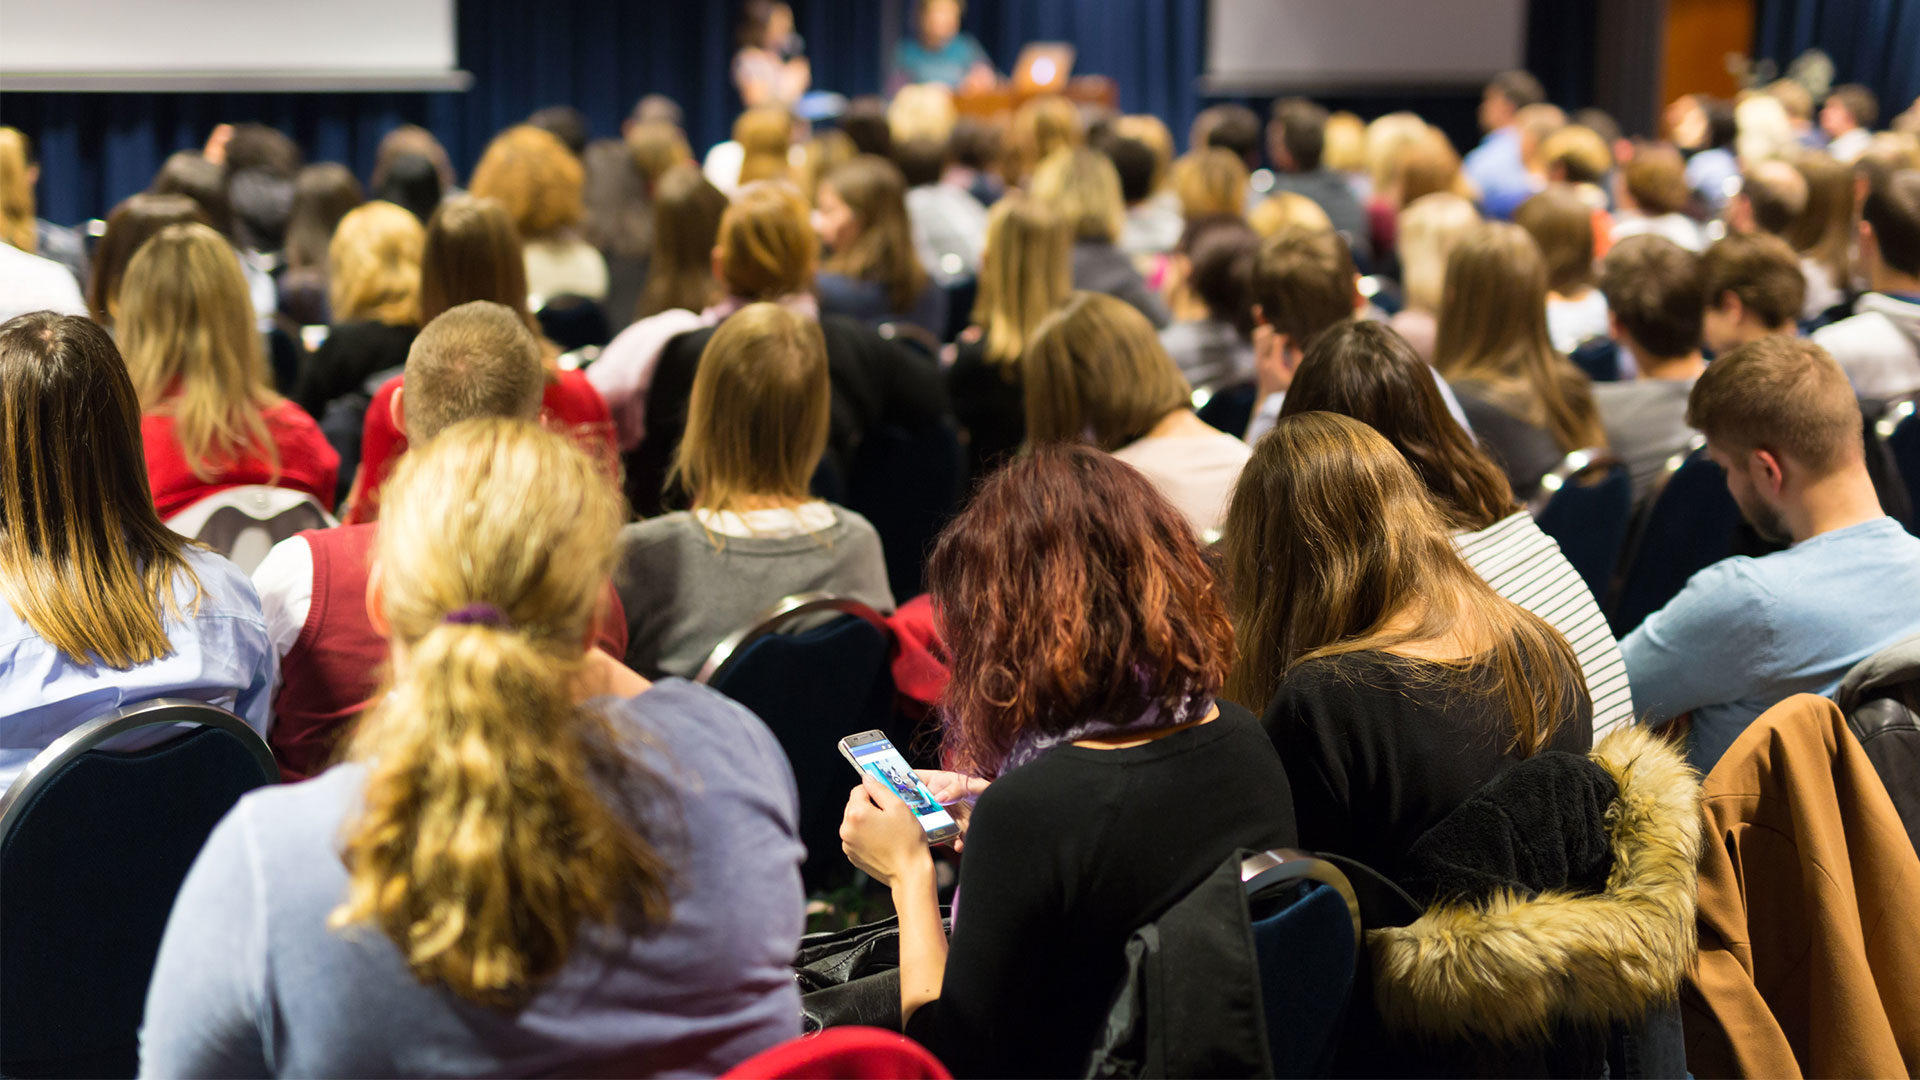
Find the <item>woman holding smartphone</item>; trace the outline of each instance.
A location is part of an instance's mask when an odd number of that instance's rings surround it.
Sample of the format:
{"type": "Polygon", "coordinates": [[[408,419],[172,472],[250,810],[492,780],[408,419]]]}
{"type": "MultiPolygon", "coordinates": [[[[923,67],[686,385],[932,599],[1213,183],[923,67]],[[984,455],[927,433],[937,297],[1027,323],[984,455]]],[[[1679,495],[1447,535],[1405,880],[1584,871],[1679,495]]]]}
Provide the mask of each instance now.
{"type": "Polygon", "coordinates": [[[940,540],[929,566],[930,591],[953,662],[945,703],[947,751],[963,775],[926,777],[944,802],[974,794],[960,883],[964,901],[950,945],[942,929],[926,832],[904,800],[872,777],[851,793],[840,835],[851,861],[891,889],[900,920],[901,1005],[906,1029],[960,1075],[1077,1075],[1124,973],[1126,938],[1196,886],[1237,849],[1291,846],[1296,835],[1286,774],[1263,731],[1248,712],[1216,697],[1227,673],[1232,639],[1220,592],[1185,519],[1140,473],[1089,446],[1045,444],[991,476],[940,540]]]}

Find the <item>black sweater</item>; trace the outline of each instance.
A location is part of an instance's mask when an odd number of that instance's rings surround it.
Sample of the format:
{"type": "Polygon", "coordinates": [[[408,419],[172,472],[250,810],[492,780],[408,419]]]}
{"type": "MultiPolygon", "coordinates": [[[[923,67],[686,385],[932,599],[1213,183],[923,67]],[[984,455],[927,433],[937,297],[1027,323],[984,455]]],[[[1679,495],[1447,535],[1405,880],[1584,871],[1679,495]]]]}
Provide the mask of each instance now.
{"type": "Polygon", "coordinates": [[[361,390],[368,378],[374,374],[403,366],[420,328],[374,322],[350,322],[332,327],[325,342],[301,365],[292,400],[316,419],[324,415],[327,405],[337,398],[361,390]]]}
{"type": "Polygon", "coordinates": [[[1250,713],[1223,701],[1218,720],[1138,747],[1110,750],[1059,747],[992,783],[975,808],[962,861],[956,916],[941,998],[913,1014],[906,1029],[960,1076],[1078,1076],[1124,972],[1124,946],[1131,931],[1157,918],[1210,874],[1237,848],[1261,850],[1294,845],[1295,831],[1286,774],[1250,713]]]}
{"type": "Polygon", "coordinates": [[[1025,395],[1018,364],[1007,367],[987,360],[984,342],[961,342],[953,365],[947,370],[947,383],[956,418],[969,435],[968,458],[970,476],[976,481],[1011,457],[1025,439],[1025,395]]]}

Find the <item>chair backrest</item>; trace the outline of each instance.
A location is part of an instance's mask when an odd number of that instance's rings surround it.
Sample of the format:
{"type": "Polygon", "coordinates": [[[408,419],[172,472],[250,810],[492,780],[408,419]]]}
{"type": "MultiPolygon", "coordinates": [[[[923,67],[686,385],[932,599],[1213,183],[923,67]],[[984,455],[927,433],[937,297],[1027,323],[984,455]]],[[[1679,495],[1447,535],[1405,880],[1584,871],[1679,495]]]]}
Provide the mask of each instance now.
{"type": "Polygon", "coordinates": [[[880,322],[875,328],[877,333],[884,340],[933,360],[938,360],[941,350],[941,342],[928,330],[916,324],[903,321],[880,322]]]}
{"type": "Polygon", "coordinates": [[[965,458],[956,429],[943,423],[917,429],[883,426],[867,431],[849,463],[844,505],[867,518],[880,537],[892,594],[901,601],[923,593],[925,564],[935,538],[957,509],[961,498],[965,458]]]}
{"type": "Polygon", "coordinates": [[[847,1026],[831,1028],[786,1042],[755,1055],[722,1075],[727,1080],[950,1080],[951,1073],[926,1049],[902,1034],[871,1027],[847,1026]]]}
{"type": "Polygon", "coordinates": [[[116,711],[79,726],[38,754],[0,799],[0,1067],[5,1075],[133,1076],[137,1063],[137,1035],[154,958],[178,887],[212,828],[245,792],[278,780],[278,771],[264,741],[236,715],[199,701],[160,699],[116,711]],[[175,724],[199,724],[199,729],[154,747],[130,752],[97,749],[104,741],[136,729],[175,724]]]}
{"type": "Polygon", "coordinates": [[[1911,396],[1891,403],[1877,419],[1873,429],[1888,452],[1908,492],[1909,502],[1915,513],[1915,526],[1920,526],[1920,415],[1920,396],[1911,396]]]}
{"type": "Polygon", "coordinates": [[[1239,438],[1245,435],[1256,404],[1257,386],[1249,382],[1223,388],[1211,394],[1197,390],[1194,394],[1194,405],[1199,418],[1216,429],[1239,438]]]}
{"type": "Polygon", "coordinates": [[[1361,908],[1345,875],[1330,862],[1295,851],[1283,849],[1263,852],[1243,860],[1240,872],[1248,897],[1267,1039],[1275,1077],[1328,1075],[1359,968],[1362,923],[1361,908]]]}
{"type": "Polygon", "coordinates": [[[884,730],[905,754],[909,732],[898,731],[893,721],[893,686],[888,663],[892,636],[882,616],[857,601],[818,593],[790,596],[715,647],[694,679],[731,697],[763,719],[780,743],[794,772],[799,793],[801,837],[809,853],[802,875],[810,891],[825,888],[852,874],[837,839],[846,793],[858,780],[838,752],[838,739],[865,730],[884,730]]]}
{"type": "Polygon", "coordinates": [[[1588,338],[1575,347],[1568,358],[1594,382],[1605,382],[1618,381],[1620,377],[1619,347],[1616,342],[1604,337],[1588,338]]]}
{"type": "Polygon", "coordinates": [[[274,544],[305,530],[332,527],[338,523],[312,496],[296,490],[259,485],[248,485],[222,490],[196,501],[168,519],[166,523],[173,531],[203,542],[238,565],[244,573],[252,573],[274,544]]]}
{"type": "Polygon", "coordinates": [[[536,319],[544,336],[558,345],[562,352],[572,352],[587,346],[605,346],[611,340],[612,330],[608,315],[598,302],[575,294],[563,293],[547,297],[537,308],[536,319]]]}
{"type": "Polygon", "coordinates": [[[1628,469],[1606,450],[1584,449],[1573,452],[1542,478],[1540,489],[1528,507],[1542,531],[1553,538],[1597,598],[1606,594],[1626,543],[1632,515],[1632,486],[1628,469]]]}
{"type": "Polygon", "coordinates": [[[942,340],[954,342],[971,323],[973,311],[978,295],[978,282],[976,277],[966,276],[951,281],[941,286],[946,295],[948,316],[942,340]]]}
{"type": "Polygon", "coordinates": [[[1676,595],[1692,575],[1733,552],[1742,518],[1719,469],[1700,448],[1670,460],[1651,500],[1638,534],[1631,545],[1608,616],[1616,636],[1624,636],[1676,595]]]}

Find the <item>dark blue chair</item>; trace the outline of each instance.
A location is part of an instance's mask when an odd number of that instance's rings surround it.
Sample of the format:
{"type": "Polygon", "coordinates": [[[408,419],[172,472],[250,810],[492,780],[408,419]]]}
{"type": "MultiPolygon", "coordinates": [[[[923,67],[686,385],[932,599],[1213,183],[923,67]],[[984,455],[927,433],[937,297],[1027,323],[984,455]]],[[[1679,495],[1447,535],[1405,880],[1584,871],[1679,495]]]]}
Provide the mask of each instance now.
{"type": "Polygon", "coordinates": [[[600,304],[590,299],[572,294],[558,294],[547,299],[536,315],[542,334],[557,345],[564,354],[591,346],[598,347],[607,345],[613,336],[610,320],[600,304]]]}
{"type": "Polygon", "coordinates": [[[1631,480],[1627,468],[1610,454],[1592,449],[1576,451],[1542,479],[1540,490],[1529,507],[1542,531],[1553,538],[1597,598],[1607,595],[1629,532],[1633,506],[1631,480]]]}
{"type": "Polygon", "coordinates": [[[1696,449],[1683,456],[1677,454],[1657,486],[1624,567],[1617,594],[1608,608],[1609,623],[1617,637],[1626,635],[1675,596],[1693,574],[1733,553],[1743,518],[1728,491],[1722,470],[1707,457],[1704,449],[1696,449]]]}
{"type": "Polygon", "coordinates": [[[811,893],[831,889],[853,876],[839,844],[838,830],[848,792],[859,778],[838,752],[838,739],[867,730],[883,730],[905,754],[912,731],[899,731],[894,722],[894,688],[889,668],[892,634],[881,615],[854,600],[816,593],[788,597],[715,647],[694,679],[737,701],[765,721],[786,753],[798,785],[801,838],[809,851],[802,877],[811,893]]]}
{"type": "MultiPolygon", "coordinates": [[[[1220,389],[1196,402],[1196,411],[1199,418],[1216,429],[1239,438],[1244,436],[1257,403],[1258,393],[1256,384],[1249,382],[1220,389]]],[[[1198,400],[1205,391],[1196,391],[1195,396],[1198,400]]]]}
{"type": "Polygon", "coordinates": [[[1885,449],[1907,490],[1909,507],[1913,510],[1915,520],[1909,524],[1910,530],[1920,526],[1920,417],[1915,416],[1920,409],[1920,395],[1896,401],[1889,406],[1876,422],[1874,430],[1885,449]]]}
{"type": "Polygon", "coordinates": [[[199,701],[158,699],[109,713],[71,730],[34,758],[0,799],[0,1021],[0,1074],[130,1077],[138,1070],[138,1031],[155,956],[178,888],[212,828],[245,792],[277,781],[280,775],[265,741],[237,716],[199,701]],[[145,750],[98,750],[104,741],[137,729],[194,724],[200,728],[145,750]]]}
{"type": "Polygon", "coordinates": [[[1620,380],[1620,362],[1618,345],[1610,339],[1602,337],[1585,340],[1569,354],[1569,359],[1595,382],[1610,382],[1620,380]]]}
{"type": "Polygon", "coordinates": [[[970,324],[978,292],[977,278],[964,277],[942,286],[948,301],[948,318],[942,337],[942,341],[955,341],[970,324]]]}
{"type": "Polygon", "coordinates": [[[1358,974],[1361,940],[1361,909],[1347,878],[1333,864],[1295,851],[1275,850],[1244,859],[1240,872],[1248,899],[1268,1047],[1275,1077],[1328,1076],[1358,974]]]}
{"type": "Polygon", "coordinates": [[[957,431],[946,423],[915,429],[886,426],[869,430],[853,453],[847,474],[844,505],[867,518],[881,538],[891,591],[900,602],[923,593],[925,563],[934,540],[957,509],[962,495],[965,459],[957,431]]]}

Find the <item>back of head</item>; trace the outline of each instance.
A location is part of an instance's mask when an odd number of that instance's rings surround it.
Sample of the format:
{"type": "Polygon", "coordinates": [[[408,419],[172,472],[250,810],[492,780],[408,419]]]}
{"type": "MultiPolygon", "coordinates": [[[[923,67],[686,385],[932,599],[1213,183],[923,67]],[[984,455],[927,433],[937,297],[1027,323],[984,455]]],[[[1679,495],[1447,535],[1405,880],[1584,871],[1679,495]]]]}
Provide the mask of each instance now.
{"type": "Polygon", "coordinates": [[[1769,233],[1730,235],[1711,245],[1701,256],[1701,269],[1704,305],[1717,308],[1729,292],[1738,298],[1744,308],[1769,329],[1791,329],[1803,307],[1806,283],[1796,254],[1782,239],[1769,233]]]}
{"type": "Polygon", "coordinates": [[[1546,102],[1546,94],[1538,79],[1528,71],[1516,69],[1499,73],[1488,84],[1490,89],[1496,90],[1517,110],[1546,102]]]}
{"type": "Polygon", "coordinates": [[[1117,173],[1108,159],[1098,152],[1084,147],[1059,150],[1045,159],[1034,170],[1029,189],[1033,197],[1048,205],[1057,216],[1068,223],[1077,239],[1111,243],[1116,239],[1123,224],[1125,211],[1117,173]]]}
{"type": "Polygon", "coordinates": [[[1567,125],[1566,115],[1559,107],[1549,104],[1541,103],[1524,107],[1516,113],[1514,125],[1521,135],[1523,152],[1529,155],[1528,161],[1531,165],[1539,159],[1541,149],[1548,140],[1567,125]]]}
{"type": "Polygon", "coordinates": [[[1319,333],[1354,316],[1356,303],[1355,270],[1347,243],[1334,231],[1288,228],[1264,239],[1255,258],[1252,274],[1253,299],[1266,323],[1288,338],[1294,348],[1305,350],[1319,333]]]}
{"type": "Polygon", "coordinates": [[[473,196],[495,199],[504,207],[523,240],[545,239],[578,224],[582,217],[584,173],[580,161],[554,134],[524,123],[502,132],[491,141],[475,169],[469,186],[473,196]]]}
{"type": "Polygon", "coordinates": [[[335,322],[372,321],[395,325],[415,325],[419,318],[420,265],[425,241],[425,228],[409,211],[390,203],[377,201],[357,207],[342,218],[329,246],[329,286],[332,317],[335,322]]]}
{"type": "Polygon", "coordinates": [[[1161,344],[1150,322],[1127,302],[1101,294],[1075,292],[1064,308],[1041,323],[1022,358],[1029,443],[1089,440],[1103,450],[1113,451],[1142,437],[1170,413],[1189,404],[1191,388],[1161,344]]]}
{"type": "Polygon", "coordinates": [[[900,171],[907,187],[916,188],[938,183],[949,161],[948,147],[946,141],[925,137],[895,141],[893,160],[900,171]]]}
{"type": "Polygon", "coordinates": [[[1475,531],[1489,527],[1512,512],[1514,502],[1504,475],[1452,416],[1440,394],[1433,372],[1400,336],[1382,324],[1366,320],[1348,320],[1319,335],[1298,366],[1282,407],[1282,416],[1319,410],[1351,417],[1374,428],[1404,455],[1453,527],[1475,531]]]}
{"type": "Polygon", "coordinates": [[[828,269],[854,278],[882,283],[887,288],[889,304],[896,313],[910,311],[929,281],[915,250],[905,203],[906,181],[898,168],[886,158],[863,154],[824,177],[823,185],[832,189],[851,211],[857,224],[857,237],[843,250],[835,250],[823,266],[828,269]]]}
{"type": "Polygon", "coordinates": [[[293,193],[293,183],[304,159],[298,145],[286,134],[262,123],[235,124],[225,146],[224,180],[236,227],[236,239],[246,247],[273,252],[283,247],[293,193]]]}
{"type": "Polygon", "coordinates": [[[1439,192],[1460,193],[1462,188],[1461,159],[1444,134],[1435,128],[1428,128],[1400,150],[1392,181],[1400,205],[1406,205],[1428,194],[1439,192]]]}
{"type": "Polygon", "coordinates": [[[1041,323],[1064,303],[1071,292],[1072,231],[1042,203],[1016,192],[1002,198],[990,209],[973,320],[985,330],[984,345],[987,358],[1004,366],[1016,365],[1041,323]]]}
{"type": "Polygon", "coordinates": [[[952,133],[957,114],[952,91],[943,84],[929,83],[903,86],[888,105],[889,136],[896,148],[904,142],[920,139],[930,139],[944,144],[952,133]]]}
{"type": "Polygon", "coordinates": [[[145,241],[169,225],[185,223],[211,225],[200,205],[187,196],[140,193],[123,200],[108,216],[106,231],[95,246],[91,256],[87,298],[90,316],[103,326],[112,326],[118,310],[120,293],[126,269],[134,254],[145,241]]]}
{"type": "Polygon", "coordinates": [[[1665,146],[1650,146],[1639,149],[1623,170],[1623,181],[1628,194],[1642,212],[1655,216],[1684,211],[1691,194],[1685,179],[1685,163],[1677,151],[1665,146]]]}
{"type": "Polygon", "coordinates": [[[1003,151],[1001,129],[972,117],[962,116],[956,119],[949,141],[953,160],[963,167],[981,172],[993,170],[999,166],[1003,151]]]}
{"type": "Polygon", "coordinates": [[[1153,114],[1129,114],[1120,116],[1113,121],[1111,129],[1116,138],[1135,141],[1147,147],[1152,153],[1154,162],[1150,187],[1152,191],[1159,191],[1167,182],[1174,157],[1174,145],[1172,135],[1166,124],[1153,114]]]}
{"type": "Polygon", "coordinates": [[[1159,166],[1154,150],[1142,141],[1123,137],[1116,137],[1104,141],[1099,149],[1112,162],[1119,180],[1122,197],[1127,206],[1132,207],[1150,198],[1155,192],[1155,182],[1159,166]]]}
{"type": "Polygon", "coordinates": [[[1249,175],[1243,160],[1231,151],[1216,146],[1188,153],[1173,164],[1171,175],[1172,184],[1180,202],[1182,217],[1189,219],[1210,215],[1243,213],[1246,207],[1249,175]]]}
{"type": "Polygon", "coordinates": [[[929,561],[928,584],[952,659],[952,680],[945,691],[946,747],[960,766],[984,778],[999,774],[1015,744],[1064,733],[1089,719],[1162,726],[1201,718],[1226,674],[1232,639],[1218,587],[1185,519],[1138,471],[1087,446],[1037,446],[985,479],[964,511],[945,529],[929,561]]]}
{"type": "Polygon", "coordinates": [[[410,201],[392,198],[391,193],[380,196],[406,206],[424,221],[445,190],[454,186],[456,179],[445,149],[435,136],[425,128],[408,124],[392,129],[383,136],[377,149],[374,167],[370,179],[372,188],[377,192],[390,192],[397,181],[393,174],[402,161],[407,161],[409,177],[405,182],[409,187],[423,192],[430,188],[433,194],[431,201],[422,206],[410,201]],[[431,164],[434,175],[430,182],[420,175],[417,164],[410,159],[423,159],[431,164]]]}
{"type": "Polygon", "coordinates": [[[163,624],[163,611],[177,615],[174,578],[187,567],[182,557],[187,541],[163,526],[152,505],[140,429],[140,403],[121,357],[107,332],[87,319],[38,312],[0,323],[0,595],[35,633],[79,665],[123,669],[162,658],[173,651],[163,624]]]}
{"type": "Polygon", "coordinates": [[[783,107],[768,105],[747,110],[736,119],[732,132],[743,153],[738,183],[747,184],[765,180],[791,179],[790,155],[793,136],[794,117],[783,107]]]}
{"type": "Polygon", "coordinates": [[[1374,193],[1385,194],[1397,180],[1403,155],[1413,145],[1428,138],[1428,124],[1415,113],[1402,111],[1384,115],[1367,124],[1365,139],[1367,167],[1374,193]]]}
{"type": "Polygon", "coordinates": [[[193,200],[200,208],[208,224],[223,236],[232,236],[232,213],[221,167],[210,162],[198,151],[182,150],[169,155],[150,183],[148,193],[160,195],[183,195],[193,200]]]}
{"type": "Polygon", "coordinates": [[[819,323],[775,303],[751,303],[724,320],[703,349],[691,393],[686,432],[678,447],[668,484],[689,490],[697,507],[719,512],[745,509],[751,497],[775,497],[795,501],[808,499],[809,484],[825,448],[830,420],[830,390],[824,338],[819,323]]]}
{"type": "Polygon", "coordinates": [[[1871,129],[1877,124],[1879,111],[1877,96],[1868,88],[1860,84],[1845,84],[1835,88],[1830,95],[1830,100],[1837,100],[1857,127],[1871,129]]]}
{"type": "Polygon", "coordinates": [[[1773,159],[1754,164],[1743,171],[1741,179],[1741,191],[1751,207],[1755,226],[1764,232],[1783,237],[1805,210],[1809,191],[1805,178],[1794,165],[1782,160],[1773,159]]]}
{"type": "Polygon", "coordinates": [[[506,209],[493,200],[467,194],[444,200],[429,219],[421,263],[420,319],[430,321],[453,306],[476,300],[488,300],[511,307],[533,326],[527,307],[528,292],[521,240],[506,209]]]}
{"type": "Polygon", "coordinates": [[[1231,324],[1243,339],[1250,339],[1254,328],[1252,289],[1252,269],[1261,238],[1241,218],[1231,215],[1219,215],[1190,221],[1177,249],[1188,259],[1187,283],[1213,319],[1231,324]]]}
{"type": "Polygon", "coordinates": [[[1482,222],[1479,213],[1467,198],[1448,192],[1437,192],[1422,197],[1401,209],[1397,221],[1397,245],[1401,262],[1402,287],[1407,308],[1437,314],[1443,294],[1447,263],[1455,246],[1482,222]]]}
{"type": "Polygon", "coordinates": [[[1356,114],[1345,111],[1330,114],[1325,128],[1322,164],[1327,168],[1340,173],[1361,174],[1367,172],[1367,164],[1365,143],[1366,126],[1356,114]]]}
{"type": "Polygon", "coordinates": [[[447,310],[427,324],[415,339],[407,357],[402,399],[407,435],[412,445],[428,442],[445,429],[464,421],[483,418],[532,419],[538,415],[546,381],[539,342],[517,312],[494,302],[472,301],[447,310]]]}
{"type": "Polygon", "coordinates": [[[1801,83],[1791,78],[1779,78],[1765,87],[1765,92],[1779,100],[1789,117],[1798,122],[1810,122],[1814,114],[1814,101],[1812,93],[1801,83]]]}
{"type": "Polygon", "coordinates": [[[292,202],[287,224],[285,254],[289,268],[320,268],[326,265],[328,246],[335,230],[347,213],[365,201],[361,186],[351,170],[336,162],[323,162],[304,167],[295,179],[292,202]]]}
{"type": "Polygon", "coordinates": [[[1261,125],[1256,113],[1243,105],[1229,104],[1213,107],[1214,119],[1207,131],[1206,146],[1231,151],[1244,167],[1251,168],[1258,162],[1260,154],[1261,125]]]}
{"type": "Polygon", "coordinates": [[[637,165],[625,141],[614,139],[599,139],[588,144],[582,156],[584,178],[582,232],[587,242],[610,258],[642,259],[649,253],[652,241],[652,208],[648,197],[650,182],[637,165]]]}
{"type": "Polygon", "coordinates": [[[1557,168],[1565,182],[1576,184],[1599,184],[1612,171],[1614,163],[1609,143],[1591,128],[1576,123],[1556,130],[1542,142],[1539,155],[1550,171],[1557,168]]]}
{"type": "Polygon", "coordinates": [[[1247,218],[1249,224],[1260,237],[1265,238],[1289,228],[1297,227],[1315,231],[1332,231],[1333,227],[1331,220],[1317,202],[1296,192],[1280,190],[1270,195],[1253,208],[1247,218]]]}
{"type": "Polygon", "coordinates": [[[1595,107],[1580,108],[1572,113],[1570,119],[1573,126],[1583,127],[1597,135],[1608,148],[1623,138],[1623,132],[1618,122],[1610,113],[1595,107]]]}
{"type": "Polygon", "coordinates": [[[373,189],[374,197],[403,206],[424,223],[429,220],[443,198],[445,191],[441,173],[430,157],[416,154],[402,154],[394,157],[385,170],[382,179],[373,189]]]}
{"type": "Polygon", "coordinates": [[[1017,108],[1011,122],[1009,137],[1011,156],[1008,181],[1017,182],[1032,173],[1042,161],[1062,151],[1082,147],[1085,141],[1085,127],[1078,107],[1065,97],[1049,94],[1030,99],[1017,108]]]}
{"type": "Polygon", "coordinates": [[[281,180],[293,180],[303,164],[303,155],[297,143],[283,132],[268,125],[257,123],[241,123],[233,125],[231,136],[226,142],[224,167],[230,175],[256,169],[281,180]]]}
{"type": "Polygon", "coordinates": [[[1313,172],[1320,168],[1325,146],[1329,115],[1325,109],[1305,98],[1286,98],[1273,105],[1270,124],[1270,139],[1274,145],[1285,150],[1294,171],[1313,172]]]}
{"type": "Polygon", "coordinates": [[[1836,282],[1848,277],[1849,248],[1854,225],[1854,179],[1852,169],[1825,153],[1809,152],[1797,156],[1792,163],[1805,182],[1807,196],[1805,208],[1782,235],[1798,252],[1824,263],[1836,282]]]}
{"type": "Polygon", "coordinates": [[[566,438],[521,421],[483,420],[459,425],[404,456],[387,490],[374,554],[379,608],[398,656],[390,688],[360,722],[347,754],[367,768],[362,806],[342,829],[348,894],[328,920],[337,930],[368,923],[392,941],[417,979],[484,1007],[517,1007],[564,965],[592,926],[642,933],[670,918],[669,862],[637,827],[653,819],[651,806],[630,804],[656,788],[600,713],[573,704],[569,686],[582,666],[583,643],[614,560],[623,504],[604,470],[566,438]]]}
{"type": "Polygon", "coordinates": [[[1690,393],[1686,421],[1719,448],[1736,455],[1755,450],[1768,450],[1819,476],[1864,467],[1863,428],[1860,407],[1845,373],[1825,350],[1807,340],[1784,335],[1772,335],[1731,350],[1710,363],[1690,393]]]}
{"type": "Polygon", "coordinates": [[[1778,99],[1763,93],[1749,92],[1740,98],[1734,108],[1736,134],[1734,143],[1736,155],[1742,163],[1751,163],[1784,155],[1798,146],[1789,115],[1778,99]]]}
{"type": "Polygon", "coordinates": [[[1704,287],[1701,258],[1662,236],[1646,234],[1624,238],[1610,250],[1604,262],[1599,285],[1618,324],[1652,358],[1686,357],[1701,348],[1703,309],[1701,302],[1704,287]]]}
{"type": "Polygon", "coordinates": [[[852,139],[859,153],[886,156],[891,153],[891,131],[889,127],[886,102],[878,97],[864,96],[852,99],[839,119],[839,128],[852,139]]]}
{"type": "Polygon", "coordinates": [[[683,110],[675,100],[665,94],[652,93],[643,96],[635,105],[629,117],[634,123],[664,122],[679,128],[684,122],[683,110]]]}
{"type": "Polygon", "coordinates": [[[717,285],[712,272],[712,252],[719,238],[721,221],[728,208],[728,201],[690,161],[666,170],[655,185],[653,201],[653,242],[646,283],[641,294],[636,318],[644,318],[673,308],[701,311],[716,297],[717,285]]]}
{"type": "Polygon", "coordinates": [[[691,152],[684,132],[676,125],[655,121],[634,123],[624,132],[624,139],[635,165],[648,185],[656,185],[668,170],[691,161],[691,152]]]}
{"type": "Polygon", "coordinates": [[[525,123],[553,135],[576,157],[582,157],[590,137],[588,122],[584,114],[577,108],[567,105],[556,105],[541,108],[529,115],[525,123]]]}
{"type": "Polygon", "coordinates": [[[31,254],[37,250],[37,223],[33,186],[29,179],[30,157],[26,137],[15,128],[0,126],[0,241],[31,254]]]}
{"type": "Polygon", "coordinates": [[[1884,182],[1871,189],[1863,205],[1862,216],[1864,222],[1871,227],[1880,259],[1887,267],[1902,274],[1920,276],[1920,171],[1909,169],[1893,174],[1884,182]]]}
{"type": "Polygon", "coordinates": [[[767,182],[742,188],[722,217],[716,244],[721,252],[721,271],[729,295],[745,301],[772,300],[812,289],[819,243],[810,223],[808,206],[790,185],[767,182]]]}
{"type": "Polygon", "coordinates": [[[1513,220],[1527,231],[1539,247],[1547,265],[1549,290],[1564,295],[1572,294],[1592,283],[1595,245],[1591,209],[1585,201],[1564,186],[1554,186],[1531,197],[1516,210],[1513,220]]]}

